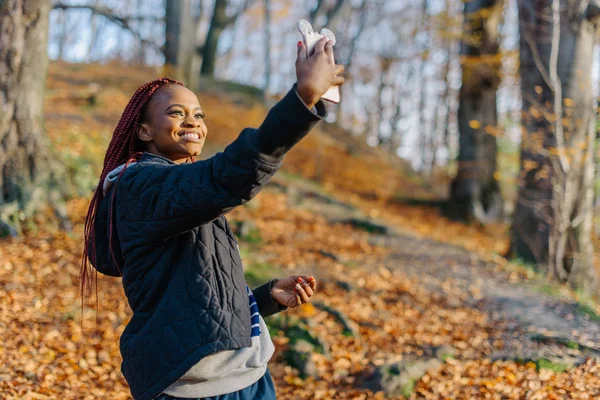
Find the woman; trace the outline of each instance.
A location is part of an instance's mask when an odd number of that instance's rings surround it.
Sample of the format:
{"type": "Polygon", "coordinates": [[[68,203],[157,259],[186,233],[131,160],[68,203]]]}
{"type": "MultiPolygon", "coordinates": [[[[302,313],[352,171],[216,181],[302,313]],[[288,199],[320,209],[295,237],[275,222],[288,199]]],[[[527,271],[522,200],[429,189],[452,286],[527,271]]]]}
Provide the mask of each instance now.
{"type": "MultiPolygon", "coordinates": [[[[263,319],[281,310],[308,302],[317,287],[314,277],[294,276],[272,281],[252,291],[245,284],[237,242],[224,216],[231,209],[248,201],[262,189],[281,165],[283,157],[327,112],[320,98],[330,86],[343,84],[343,67],[332,62],[332,44],[324,38],[316,45],[314,54],[306,59],[304,46],[300,41],[296,64],[297,82],[287,95],[271,109],[262,125],[257,129],[246,128],[223,152],[203,161],[192,162],[201,152],[207,133],[203,111],[195,94],[176,81],[161,79],[145,84],[136,91],[123,113],[107,151],[99,184],[91,202],[85,225],[86,246],[85,253],[95,269],[110,276],[122,276],[124,290],[133,314],[121,337],[122,370],[135,399],[209,398],[214,399],[275,399],[275,390],[266,365],[274,349],[263,319]]],[[[85,256],[82,268],[82,286],[91,287],[91,271],[85,256]]]]}

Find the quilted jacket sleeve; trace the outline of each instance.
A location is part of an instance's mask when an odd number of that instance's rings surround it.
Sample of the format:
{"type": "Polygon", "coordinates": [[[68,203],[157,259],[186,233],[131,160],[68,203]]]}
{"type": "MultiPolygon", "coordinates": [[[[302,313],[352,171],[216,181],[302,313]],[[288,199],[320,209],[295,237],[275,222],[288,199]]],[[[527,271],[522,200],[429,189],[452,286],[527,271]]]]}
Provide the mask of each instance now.
{"type": "Polygon", "coordinates": [[[277,280],[278,279],[274,279],[256,288],[252,289],[259,311],[259,312],[263,318],[266,318],[281,311],[287,310],[287,307],[281,305],[274,301],[271,295],[271,291],[272,287],[277,280]]]}
{"type": "Polygon", "coordinates": [[[309,110],[293,89],[277,104],[270,111],[259,129],[248,128],[242,131],[238,138],[223,151],[208,159],[190,164],[154,164],[148,167],[138,163],[124,176],[118,187],[119,204],[126,204],[126,212],[121,214],[127,227],[126,231],[145,241],[163,240],[215,219],[237,206],[248,201],[262,189],[280,166],[285,153],[304,137],[325,114],[325,106],[318,102],[316,114],[309,110]]]}

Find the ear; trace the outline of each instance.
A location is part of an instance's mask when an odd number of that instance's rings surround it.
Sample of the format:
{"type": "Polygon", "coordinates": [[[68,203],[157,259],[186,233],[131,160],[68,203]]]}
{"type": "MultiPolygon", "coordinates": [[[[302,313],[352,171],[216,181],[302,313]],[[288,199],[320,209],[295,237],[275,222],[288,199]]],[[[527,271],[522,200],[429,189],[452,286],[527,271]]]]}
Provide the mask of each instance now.
{"type": "Polygon", "coordinates": [[[144,123],[140,124],[139,129],[137,133],[138,138],[142,141],[145,142],[151,142],[152,140],[152,136],[150,133],[148,125],[144,123]]]}

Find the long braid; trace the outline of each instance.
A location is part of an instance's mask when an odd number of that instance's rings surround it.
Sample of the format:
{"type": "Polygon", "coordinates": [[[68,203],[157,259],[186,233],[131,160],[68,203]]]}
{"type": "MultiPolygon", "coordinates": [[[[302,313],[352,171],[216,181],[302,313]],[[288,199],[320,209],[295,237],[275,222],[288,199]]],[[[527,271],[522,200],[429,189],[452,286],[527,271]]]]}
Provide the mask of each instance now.
{"type": "MultiPolygon", "coordinates": [[[[91,200],[86,218],[84,230],[84,246],[80,271],[82,306],[85,297],[91,293],[93,268],[89,261],[96,265],[95,222],[98,208],[104,196],[103,191],[103,183],[109,173],[120,165],[132,160],[136,155],[138,148],[137,135],[144,108],[157,89],[174,84],[183,85],[179,82],[165,77],[147,83],[138,88],[125,108],[114,132],[106,153],[99,183],[91,200]]],[[[95,276],[96,298],[97,302],[97,270],[95,276]]],[[[112,249],[111,242],[108,246],[112,249]]]]}

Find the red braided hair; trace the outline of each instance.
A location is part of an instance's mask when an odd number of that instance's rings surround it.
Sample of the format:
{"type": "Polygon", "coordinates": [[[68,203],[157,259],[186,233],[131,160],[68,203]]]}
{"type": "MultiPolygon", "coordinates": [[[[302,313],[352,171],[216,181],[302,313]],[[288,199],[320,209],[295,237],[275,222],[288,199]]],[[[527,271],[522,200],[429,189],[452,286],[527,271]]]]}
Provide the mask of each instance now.
{"type": "MultiPolygon", "coordinates": [[[[140,124],[146,116],[147,106],[152,96],[158,89],[172,85],[184,85],[180,82],[167,78],[162,78],[147,83],[138,88],[125,108],[114,132],[106,153],[99,183],[91,200],[86,217],[84,231],[84,246],[80,272],[82,304],[85,296],[91,294],[93,268],[89,261],[96,262],[95,222],[98,208],[104,196],[103,191],[103,183],[108,174],[120,165],[132,161],[140,149],[137,136],[140,124]]],[[[96,288],[96,301],[97,299],[97,270],[95,274],[96,288]]],[[[109,246],[112,254],[112,247],[109,239],[109,246]]]]}

